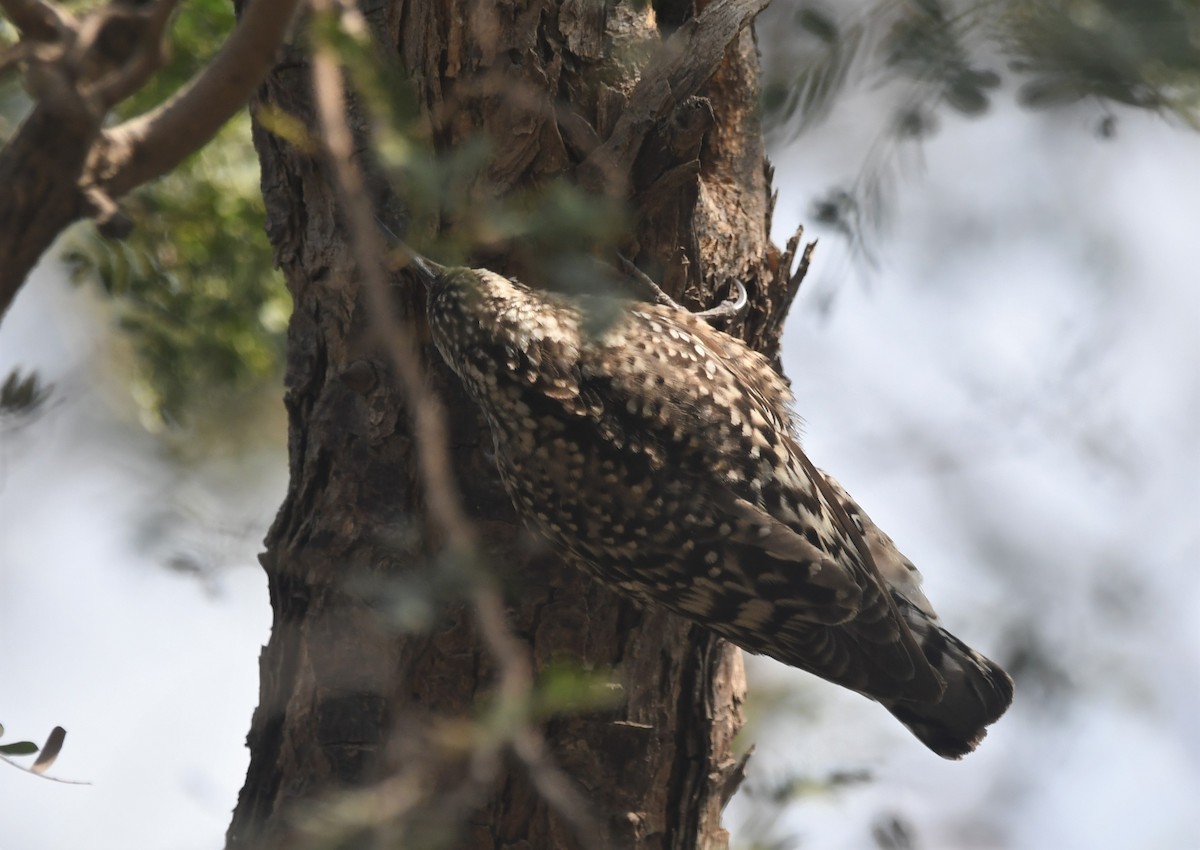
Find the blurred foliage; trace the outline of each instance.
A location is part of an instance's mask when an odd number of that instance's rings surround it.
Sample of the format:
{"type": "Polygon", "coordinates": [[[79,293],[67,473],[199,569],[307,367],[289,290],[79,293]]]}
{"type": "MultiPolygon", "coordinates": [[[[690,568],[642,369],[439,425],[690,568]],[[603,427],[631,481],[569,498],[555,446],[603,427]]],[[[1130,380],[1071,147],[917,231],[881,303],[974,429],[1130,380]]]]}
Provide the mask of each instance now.
{"type": "MultiPolygon", "coordinates": [[[[1020,105],[1042,109],[1085,100],[1154,110],[1196,126],[1200,119],[1200,2],[1185,0],[879,0],[848,14],[832,4],[801,2],[792,7],[792,28],[773,36],[788,40],[786,68],[764,81],[764,105],[775,130],[793,136],[819,122],[858,84],[901,87],[894,111],[868,165],[852,185],[832,187],[812,209],[813,217],[844,234],[869,261],[868,235],[883,223],[903,144],[936,133],[941,111],[972,117],[985,115],[1008,75],[1020,105]]],[[[137,359],[132,391],[151,427],[183,421],[268,385],[279,375],[290,300],[269,254],[247,114],[242,113],[205,149],[172,174],[123,202],[137,229],[124,242],[107,241],[88,224],[76,230],[65,252],[77,279],[94,279],[111,298],[137,359]]],[[[551,181],[511,195],[499,192],[489,179],[492,150],[484,138],[437,154],[412,86],[401,68],[384,62],[362,32],[330,17],[316,19],[311,37],[334,45],[371,120],[375,167],[393,189],[379,211],[384,226],[445,264],[496,261],[532,284],[569,292],[605,291],[614,285],[610,270],[580,260],[615,252],[629,217],[621,204],[588,194],[563,181],[551,181]]],[[[206,62],[235,23],[229,0],[198,0],[184,5],[171,30],[171,63],[120,109],[122,118],[138,114],[166,99],[206,62]]],[[[265,125],[294,144],[317,149],[301,119],[278,112],[262,116],[265,125]]],[[[0,106],[11,114],[25,100],[8,85],[0,94],[0,106]]],[[[1106,110],[1096,125],[1103,138],[1115,133],[1116,117],[1106,110]]]]}
{"type": "Polygon", "coordinates": [[[807,845],[802,837],[796,834],[794,822],[789,822],[789,805],[798,801],[819,798],[831,798],[848,789],[874,781],[872,774],[865,769],[836,771],[820,776],[798,773],[792,773],[774,778],[752,774],[739,792],[742,805],[748,810],[735,834],[734,850],[796,850],[807,845]]]}
{"type": "MultiPolygon", "coordinates": [[[[380,60],[378,51],[352,17],[347,21],[324,15],[314,20],[310,36],[316,44],[329,45],[343,65],[370,126],[372,184],[387,186],[375,198],[377,217],[386,233],[442,264],[484,266],[508,273],[533,286],[569,294],[608,293],[622,286],[613,267],[595,261],[594,257],[613,257],[628,232],[628,212],[623,202],[587,191],[561,177],[523,184],[515,190],[493,178],[495,148],[482,134],[445,150],[435,150],[429,119],[422,114],[414,86],[399,65],[380,60]]],[[[292,143],[316,149],[299,119],[277,113],[264,116],[264,125],[292,143]]],[[[535,100],[541,93],[520,91],[520,85],[498,70],[496,81],[477,81],[476,87],[523,104],[526,97],[535,100]]],[[[588,315],[598,327],[612,320],[614,315],[588,315]]],[[[397,251],[399,264],[405,263],[404,251],[397,251]]]]}
{"type": "MultiPolygon", "coordinates": [[[[909,92],[901,111],[911,111],[914,102],[947,107],[965,116],[984,115],[1002,78],[996,67],[1006,59],[1022,105],[1035,108],[1059,105],[1087,98],[1160,111],[1200,129],[1200,3],[1192,0],[883,0],[862,5],[857,13],[840,20],[824,3],[806,2],[797,5],[788,37],[796,37],[786,69],[766,81],[764,103],[776,128],[795,133],[822,119],[848,84],[865,80],[883,84],[906,80],[921,84],[909,92]]],[[[897,122],[897,129],[913,129],[907,122],[897,122]]]]}
{"type": "Polygon", "coordinates": [[[1032,109],[1059,107],[1087,100],[1098,106],[1097,136],[1111,138],[1117,127],[1116,108],[1122,106],[1148,110],[1200,129],[1200,4],[1195,0],[879,0],[859,4],[855,12],[831,3],[800,2],[791,14],[792,26],[773,33],[775,51],[782,55],[764,83],[764,109],[773,132],[789,140],[820,122],[859,85],[895,92],[893,113],[863,172],[852,185],[832,187],[816,204],[811,215],[846,236],[869,261],[868,236],[885,218],[889,189],[905,142],[924,139],[937,131],[939,111],[972,118],[986,115],[1000,91],[1015,91],[1017,104],[1032,109]]]}
{"type": "MultiPolygon", "coordinates": [[[[965,115],[972,116],[984,114],[989,106],[989,92],[1000,85],[1000,77],[994,71],[976,66],[973,55],[972,29],[978,19],[974,13],[955,17],[937,0],[924,0],[909,5],[907,13],[900,16],[887,31],[881,45],[885,66],[892,71],[928,87],[930,100],[943,102],[950,108],[965,115]]],[[[903,123],[898,126],[912,130],[915,125],[903,123]]]]}
{"type": "MultiPolygon", "coordinates": [[[[560,177],[537,184],[524,183],[518,191],[502,191],[491,179],[493,147],[482,135],[446,151],[435,151],[427,118],[422,116],[414,86],[397,64],[381,61],[376,47],[356,28],[339,26],[333,17],[315,22],[312,38],[333,45],[370,120],[374,162],[393,194],[378,200],[380,220],[388,231],[402,236],[416,248],[445,264],[480,263],[482,257],[503,256],[521,269],[520,279],[528,283],[562,291],[577,291],[578,258],[606,254],[626,233],[627,211],[621,202],[590,193],[560,177]]],[[[520,102],[527,93],[517,90],[511,77],[497,77],[495,89],[520,102]]],[[[295,121],[273,117],[272,130],[295,142],[295,121]]],[[[489,88],[486,80],[475,83],[480,90],[489,88]]]]}
{"type": "Polygon", "coordinates": [[[822,11],[807,6],[798,9],[794,16],[794,23],[802,41],[807,39],[816,45],[808,60],[798,68],[795,77],[782,77],[764,82],[763,97],[766,112],[780,123],[787,122],[792,133],[797,134],[827,118],[834,103],[834,96],[850,82],[852,75],[856,81],[862,71],[867,53],[866,46],[868,33],[865,20],[854,21],[842,28],[822,11]]]}
{"type": "Polygon", "coordinates": [[[1022,104],[1037,108],[1073,102],[1090,97],[1175,115],[1195,128],[1200,128],[1200,4],[1193,0],[1093,0],[1069,2],[1050,0],[1012,0],[1001,20],[1001,39],[1012,59],[1011,67],[1024,80],[1018,93],[1022,104]]]}
{"type": "Polygon", "coordinates": [[[534,719],[549,719],[557,716],[615,709],[623,703],[626,697],[619,682],[619,677],[611,670],[595,670],[582,668],[577,662],[564,657],[539,672],[537,684],[531,696],[531,714],[534,719]]]}
{"type": "Polygon", "coordinates": [[[0,387],[0,418],[6,416],[27,416],[35,412],[43,405],[50,395],[50,389],[42,381],[37,372],[22,373],[19,368],[14,368],[6,377],[0,387]]]}
{"type": "Polygon", "coordinates": [[[275,379],[280,370],[290,299],[273,265],[263,229],[263,208],[257,185],[257,164],[248,142],[248,120],[240,117],[220,137],[182,167],[124,202],[124,210],[138,225],[133,234],[122,242],[105,239],[89,224],[75,232],[64,254],[77,280],[95,280],[116,302],[119,321],[137,356],[133,388],[136,401],[157,420],[168,424],[184,421],[205,398],[227,398],[229,392],[250,392],[275,379]]]}
{"type": "MultiPolygon", "coordinates": [[[[13,73],[0,74],[0,141],[7,141],[16,129],[16,118],[25,114],[31,106],[31,102],[22,84],[19,74],[13,73]]],[[[19,38],[18,32],[7,19],[0,17],[0,52],[15,45],[19,38]]]]}
{"type": "MultiPolygon", "coordinates": [[[[132,235],[120,242],[101,237],[89,222],[71,232],[64,255],[77,281],[95,281],[113,300],[121,328],[136,355],[131,392],[150,428],[209,417],[223,419],[227,406],[278,382],[284,348],[284,333],[291,306],[281,275],[275,269],[263,226],[264,210],[258,184],[258,163],[250,140],[249,113],[239,113],[206,148],[167,176],[124,199],[123,211],[136,224],[132,235]]],[[[147,87],[119,107],[119,116],[126,119],[154,107],[180,88],[214,54],[235,23],[229,0],[196,0],[183,6],[171,30],[171,60],[147,87]]]]}

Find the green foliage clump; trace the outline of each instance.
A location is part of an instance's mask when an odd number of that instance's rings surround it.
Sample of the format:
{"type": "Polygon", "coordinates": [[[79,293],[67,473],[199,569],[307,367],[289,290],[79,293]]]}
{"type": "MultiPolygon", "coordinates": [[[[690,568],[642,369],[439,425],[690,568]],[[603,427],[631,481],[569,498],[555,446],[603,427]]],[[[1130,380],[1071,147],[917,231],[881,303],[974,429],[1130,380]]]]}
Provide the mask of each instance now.
{"type": "Polygon", "coordinates": [[[214,393],[250,391],[278,375],[283,353],[283,334],[290,311],[290,299],[276,270],[262,229],[263,209],[257,186],[257,167],[248,140],[248,119],[240,116],[209,146],[180,169],[128,200],[124,210],[138,224],[132,236],[120,242],[104,239],[91,228],[78,236],[65,255],[77,278],[93,278],[116,302],[120,323],[136,354],[134,397],[143,408],[165,424],[186,420],[197,400],[214,393]]]}
{"type": "MultiPolygon", "coordinates": [[[[106,240],[88,223],[77,229],[64,254],[77,280],[94,280],[113,299],[121,327],[136,356],[131,390],[149,426],[184,422],[202,410],[203,399],[255,392],[279,375],[284,348],[283,337],[292,304],[281,277],[275,269],[263,227],[264,211],[258,185],[258,163],[250,140],[249,115],[244,112],[233,119],[211,143],[169,175],[122,200],[122,210],[135,226],[132,235],[121,241],[106,240]]],[[[140,114],[172,95],[213,55],[234,24],[233,7],[225,0],[202,0],[184,5],[171,31],[172,59],[147,87],[120,107],[123,118],[140,114]]]]}
{"type": "Polygon", "coordinates": [[[1007,48],[1014,57],[1014,66],[1026,79],[1019,92],[1021,103],[1035,109],[1092,98],[1168,113],[1195,127],[1200,127],[1200,5],[1191,0],[1076,0],[1067,4],[1056,0],[1012,0],[1003,21],[1007,48]]]}

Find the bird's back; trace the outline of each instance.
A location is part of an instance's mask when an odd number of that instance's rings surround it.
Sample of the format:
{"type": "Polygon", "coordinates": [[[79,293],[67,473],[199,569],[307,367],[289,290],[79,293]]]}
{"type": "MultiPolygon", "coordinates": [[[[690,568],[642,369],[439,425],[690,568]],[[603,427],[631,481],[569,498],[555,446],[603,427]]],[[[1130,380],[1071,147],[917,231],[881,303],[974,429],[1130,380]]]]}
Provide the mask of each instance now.
{"type": "MultiPolygon", "coordinates": [[[[954,757],[970,749],[1011,700],[1011,684],[1001,670],[945,633],[896,582],[881,576],[863,532],[865,513],[809,463],[799,444],[790,390],[764,357],[686,312],[656,305],[570,301],[542,295],[492,274],[464,306],[455,294],[430,315],[435,339],[491,422],[500,474],[519,512],[563,553],[616,589],[662,606],[710,628],[743,648],[803,669],[881,701],[937,752],[954,757]],[[612,314],[611,322],[594,333],[586,330],[588,309],[612,314]],[[480,319],[465,347],[455,323],[480,319]],[[953,704],[953,725],[942,717],[953,704]]],[[[874,548],[904,559],[881,532],[874,548]]]]}

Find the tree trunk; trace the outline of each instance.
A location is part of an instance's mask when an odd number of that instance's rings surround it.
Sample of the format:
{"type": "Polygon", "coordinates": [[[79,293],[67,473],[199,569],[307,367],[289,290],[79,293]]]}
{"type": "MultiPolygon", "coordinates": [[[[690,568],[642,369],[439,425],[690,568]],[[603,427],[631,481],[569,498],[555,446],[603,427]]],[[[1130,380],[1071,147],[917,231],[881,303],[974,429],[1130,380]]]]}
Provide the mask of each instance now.
{"type": "MultiPolygon", "coordinates": [[[[421,523],[422,503],[409,420],[388,361],[370,341],[371,320],[326,172],[316,156],[256,127],[270,238],[293,295],[285,399],[289,415],[290,486],[262,555],[275,620],[262,658],[260,699],[249,736],[251,765],[227,836],[229,849],[305,847],[306,835],[346,813],[326,805],[348,790],[373,788],[398,807],[411,791],[421,798],[405,834],[424,836],[403,846],[572,849],[580,843],[514,760],[481,795],[450,805],[471,767],[468,753],[445,740],[447,720],[466,719],[488,694],[493,671],[466,606],[450,591],[423,632],[399,631],[382,603],[423,581],[438,589],[421,523]],[[416,792],[391,780],[422,776],[416,792]]],[[[636,212],[635,253],[664,267],[664,287],[688,304],[714,304],[732,276],[748,284],[753,304],[737,331],[771,355],[796,282],[767,236],[772,198],[759,123],[757,50],[751,29],[725,26],[714,35],[691,20],[690,3],[658,3],[658,15],[587,0],[392,0],[363,8],[375,38],[416,80],[439,145],[449,149],[482,132],[492,143],[487,185],[504,194],[571,172],[579,183],[628,196],[636,212]],[[712,75],[699,66],[671,76],[670,103],[639,122],[619,120],[650,101],[621,51],[665,38],[718,38],[712,75]]],[[[610,670],[622,696],[619,707],[555,717],[542,727],[549,751],[580,789],[604,827],[600,846],[623,850],[726,847],[718,816],[742,775],[732,740],[740,726],[744,683],[740,651],[676,616],[636,605],[538,550],[519,527],[487,454],[491,436],[453,377],[427,346],[428,377],[448,407],[458,482],[508,594],[510,626],[527,645],[537,672],[561,656],[592,670],[610,670]]],[[[293,49],[268,78],[258,99],[314,126],[309,61],[293,49]]],[[[365,833],[387,836],[386,816],[365,820],[321,846],[362,846],[365,833]]],[[[420,325],[423,295],[413,291],[401,308],[420,325]]],[[[705,10],[714,15],[764,5],[724,0],[705,10]]],[[[692,41],[682,63],[703,64],[705,44],[692,41]]],[[[429,586],[408,597],[429,600],[429,586]]]]}

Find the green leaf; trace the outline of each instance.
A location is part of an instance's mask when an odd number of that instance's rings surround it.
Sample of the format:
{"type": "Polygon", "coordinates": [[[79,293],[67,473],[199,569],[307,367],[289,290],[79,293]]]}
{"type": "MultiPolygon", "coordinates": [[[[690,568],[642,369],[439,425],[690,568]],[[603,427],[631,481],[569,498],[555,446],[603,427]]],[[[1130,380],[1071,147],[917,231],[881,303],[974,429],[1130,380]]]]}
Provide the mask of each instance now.
{"type": "Polygon", "coordinates": [[[0,745],[0,755],[7,756],[19,756],[30,755],[39,751],[37,745],[29,741],[22,741],[9,744],[0,745]]]}

